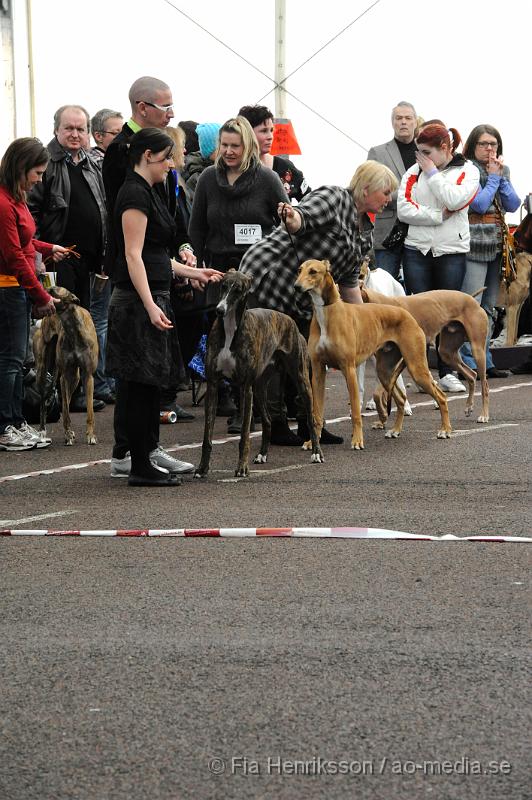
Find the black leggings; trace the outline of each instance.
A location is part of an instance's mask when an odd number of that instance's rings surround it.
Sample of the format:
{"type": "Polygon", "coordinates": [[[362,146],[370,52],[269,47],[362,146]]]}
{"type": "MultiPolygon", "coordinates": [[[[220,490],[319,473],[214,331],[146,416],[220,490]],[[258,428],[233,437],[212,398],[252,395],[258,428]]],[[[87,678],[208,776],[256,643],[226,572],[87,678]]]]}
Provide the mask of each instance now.
{"type": "Polygon", "coordinates": [[[156,386],[119,379],[116,383],[116,400],[114,420],[115,428],[115,444],[113,450],[113,456],[117,458],[124,458],[129,449],[132,461],[131,472],[136,475],[142,475],[152,472],[149,455],[157,446],[159,438],[160,407],[160,388],[156,386]]]}

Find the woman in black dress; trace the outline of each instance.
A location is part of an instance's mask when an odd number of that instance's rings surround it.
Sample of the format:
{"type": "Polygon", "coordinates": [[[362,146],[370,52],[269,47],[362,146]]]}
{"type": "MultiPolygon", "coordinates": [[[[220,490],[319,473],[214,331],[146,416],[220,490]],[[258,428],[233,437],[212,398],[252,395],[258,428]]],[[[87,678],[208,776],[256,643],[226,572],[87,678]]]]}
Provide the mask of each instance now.
{"type": "Polygon", "coordinates": [[[174,144],[170,137],[159,129],[145,128],[134,135],[127,145],[132,168],[118,194],[114,210],[117,253],[113,276],[115,283],[110,305],[107,350],[107,372],[122,382],[127,391],[118,393],[117,403],[124,402],[126,408],[118,410],[125,415],[131,454],[131,471],[128,481],[131,486],[177,486],[180,480],[152,463],[149,456],[158,439],[160,387],[171,385],[177,365],[177,340],[170,300],[170,289],[173,276],[191,278],[203,285],[223,278],[222,273],[212,269],[199,269],[178,263],[169,255],[174,239],[174,222],[167,207],[153,187],[163,182],[173,165],[172,152],[174,144]]]}

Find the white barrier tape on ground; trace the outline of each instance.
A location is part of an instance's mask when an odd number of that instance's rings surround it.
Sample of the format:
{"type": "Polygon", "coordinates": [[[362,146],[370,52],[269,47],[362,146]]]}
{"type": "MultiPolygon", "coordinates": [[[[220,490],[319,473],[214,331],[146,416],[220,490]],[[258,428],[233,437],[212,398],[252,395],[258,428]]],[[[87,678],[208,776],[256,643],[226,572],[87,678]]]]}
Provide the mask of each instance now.
{"type": "Polygon", "coordinates": [[[429,541],[459,541],[532,543],[532,538],[503,536],[476,536],[458,537],[454,535],[434,536],[382,529],[349,527],[327,528],[275,528],[227,528],[173,529],[133,529],[99,530],[0,530],[0,536],[63,536],[85,537],[180,538],[233,538],[256,537],[307,538],[377,539],[429,541]]]}

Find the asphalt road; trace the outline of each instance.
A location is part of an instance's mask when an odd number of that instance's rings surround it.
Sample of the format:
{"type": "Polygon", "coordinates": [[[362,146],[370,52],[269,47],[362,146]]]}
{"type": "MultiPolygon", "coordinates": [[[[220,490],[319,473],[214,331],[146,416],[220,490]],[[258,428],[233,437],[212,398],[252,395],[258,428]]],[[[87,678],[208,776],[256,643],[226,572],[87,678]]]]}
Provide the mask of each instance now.
{"type": "MultiPolygon", "coordinates": [[[[157,539],[0,537],[0,673],[0,799],[5,800],[202,800],[210,798],[437,798],[519,800],[530,797],[531,779],[526,731],[530,721],[526,680],[529,663],[529,545],[521,544],[293,539],[157,539]]],[[[206,482],[189,479],[178,489],[133,489],[109,476],[112,409],[97,414],[98,446],[62,447],[59,426],[53,426],[54,447],[44,451],[0,455],[0,527],[73,529],[328,526],[361,526],[421,533],[532,535],[529,460],[532,425],[532,379],[524,376],[491,382],[491,421],[483,426],[463,417],[463,397],[453,397],[449,406],[455,434],[448,442],[435,439],[439,416],[425,395],[410,392],[414,410],[400,439],[388,441],[365,420],[366,450],[355,454],[347,445],[325,448],[326,464],[310,465],[310,455],[297,449],[273,447],[268,464],[255,467],[249,480],[233,480],[238,445],[219,419],[211,473],[206,482]]],[[[203,411],[193,423],[162,427],[161,442],[198,464],[203,411]]],[[[330,429],[349,437],[347,397],[340,375],[328,374],[327,414],[330,429]]],[[[76,414],[75,425],[82,443],[83,417],[76,414]]]]}

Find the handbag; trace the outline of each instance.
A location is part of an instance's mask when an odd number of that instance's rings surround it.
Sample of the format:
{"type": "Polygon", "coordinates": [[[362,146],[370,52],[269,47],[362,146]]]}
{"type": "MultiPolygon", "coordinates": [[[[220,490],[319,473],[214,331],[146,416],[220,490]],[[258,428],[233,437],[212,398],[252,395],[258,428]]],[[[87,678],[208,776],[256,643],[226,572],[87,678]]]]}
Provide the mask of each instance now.
{"type": "Polygon", "coordinates": [[[504,218],[504,213],[499,201],[496,197],[493,204],[499,217],[502,240],[502,248],[500,270],[500,277],[505,283],[507,288],[517,277],[516,256],[516,252],[514,238],[507,225],[504,218]]]}
{"type": "Polygon", "coordinates": [[[403,247],[408,231],[409,224],[396,220],[388,236],[383,240],[382,245],[385,248],[392,251],[396,251],[403,247]]]}

